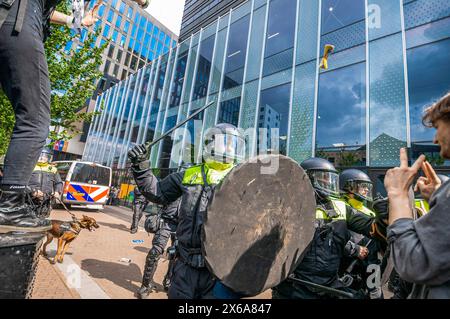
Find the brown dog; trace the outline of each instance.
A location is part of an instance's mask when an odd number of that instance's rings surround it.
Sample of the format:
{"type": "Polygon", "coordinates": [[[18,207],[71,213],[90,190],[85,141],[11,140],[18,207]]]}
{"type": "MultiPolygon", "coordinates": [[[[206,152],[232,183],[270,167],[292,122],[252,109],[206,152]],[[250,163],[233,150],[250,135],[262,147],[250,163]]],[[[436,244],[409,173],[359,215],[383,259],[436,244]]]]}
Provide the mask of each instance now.
{"type": "Polygon", "coordinates": [[[65,254],[67,250],[69,245],[78,235],[82,229],[87,229],[92,232],[95,228],[99,228],[99,226],[94,218],[87,216],[83,215],[83,218],[79,221],[75,216],[71,222],[66,222],[58,220],[52,220],[52,229],[47,232],[47,240],[43,247],[43,256],[47,257],[46,249],[47,245],[52,242],[54,238],[58,238],[58,245],[57,252],[53,260],[49,260],[53,263],[57,262],[62,263],[65,254]]]}

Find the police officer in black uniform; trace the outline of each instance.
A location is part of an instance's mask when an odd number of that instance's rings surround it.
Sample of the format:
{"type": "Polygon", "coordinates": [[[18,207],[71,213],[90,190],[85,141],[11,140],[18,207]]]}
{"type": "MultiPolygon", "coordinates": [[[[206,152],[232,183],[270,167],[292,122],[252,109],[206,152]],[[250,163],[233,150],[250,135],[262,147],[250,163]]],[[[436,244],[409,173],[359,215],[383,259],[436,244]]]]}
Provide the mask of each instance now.
{"type": "Polygon", "coordinates": [[[48,148],[44,148],[38,160],[38,162],[30,178],[29,186],[32,192],[32,203],[36,208],[37,216],[48,217],[55,202],[55,198],[60,198],[63,187],[63,183],[56,167],[50,164],[51,158],[51,152],[48,148]]]}
{"type": "MultiPolygon", "coordinates": [[[[370,208],[373,206],[373,199],[372,195],[373,189],[373,184],[368,175],[362,171],[357,169],[348,169],[341,172],[339,176],[339,181],[340,189],[343,194],[343,199],[346,203],[359,212],[371,218],[376,217],[376,213],[370,208]]],[[[370,265],[380,265],[381,261],[378,257],[378,253],[382,253],[381,243],[373,238],[369,238],[363,235],[350,231],[353,242],[360,247],[364,247],[368,250],[366,258],[355,261],[351,259],[343,263],[345,267],[353,265],[352,274],[347,274],[361,279],[360,285],[363,290],[366,290],[366,280],[369,274],[367,270],[370,265]]],[[[367,290],[371,299],[378,299],[382,297],[382,292],[381,287],[373,287],[367,290]]]]}
{"type": "Polygon", "coordinates": [[[244,147],[245,143],[243,137],[237,128],[230,124],[219,124],[205,132],[203,142],[203,164],[191,167],[183,172],[175,172],[159,182],[148,167],[149,152],[144,145],[137,145],[127,154],[132,163],[133,173],[138,186],[146,198],[155,203],[166,205],[181,198],[178,225],[176,233],[178,244],[178,255],[174,267],[173,277],[168,294],[168,298],[185,299],[200,299],[213,297],[212,291],[215,283],[215,279],[206,266],[201,247],[202,240],[201,235],[204,220],[206,216],[208,203],[215,187],[231,171],[238,161],[243,159],[245,151],[244,147]]]}
{"type": "Polygon", "coordinates": [[[148,202],[146,199],[139,190],[138,187],[135,187],[134,192],[134,196],[132,209],[133,211],[132,222],[131,226],[130,231],[131,234],[135,234],[137,232],[140,219],[142,218],[143,213],[146,208],[148,204],[148,202]]]}
{"type": "MultiPolygon", "coordinates": [[[[152,242],[152,246],[146,258],[141,288],[137,291],[137,297],[140,299],[146,299],[149,295],[154,287],[153,278],[155,272],[161,255],[162,255],[170,238],[171,241],[171,245],[173,245],[175,241],[175,235],[178,222],[178,214],[181,198],[165,206],[158,212],[160,219],[159,229],[155,233],[152,242]]],[[[169,266],[168,271],[163,281],[164,288],[167,289],[170,284],[171,274],[170,275],[171,270],[169,266]]]]}
{"type": "MultiPolygon", "coordinates": [[[[317,158],[311,158],[301,163],[301,167],[305,170],[309,177],[315,191],[317,204],[316,213],[316,230],[312,241],[301,262],[294,271],[295,277],[307,282],[337,289],[346,290],[338,279],[338,270],[344,254],[345,247],[350,238],[349,229],[367,236],[371,236],[379,221],[375,218],[371,218],[358,212],[339,198],[339,190],[338,173],[332,164],[325,159],[317,158]]],[[[334,297],[328,291],[287,279],[272,289],[274,299],[326,299],[334,297]]]]}

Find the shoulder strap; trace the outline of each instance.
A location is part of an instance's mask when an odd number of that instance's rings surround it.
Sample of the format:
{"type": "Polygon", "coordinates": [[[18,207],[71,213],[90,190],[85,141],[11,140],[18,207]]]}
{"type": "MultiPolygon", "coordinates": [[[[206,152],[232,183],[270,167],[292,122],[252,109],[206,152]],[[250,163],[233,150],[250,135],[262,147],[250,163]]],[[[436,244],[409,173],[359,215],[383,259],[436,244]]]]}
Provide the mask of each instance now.
{"type": "Polygon", "coordinates": [[[201,167],[201,171],[204,184],[205,187],[209,187],[210,186],[207,180],[207,177],[205,171],[205,165],[202,165],[201,167]]]}
{"type": "Polygon", "coordinates": [[[24,20],[26,14],[26,10],[28,2],[28,0],[19,0],[20,2],[18,10],[18,12],[15,25],[15,31],[19,33],[21,32],[24,20]]]}

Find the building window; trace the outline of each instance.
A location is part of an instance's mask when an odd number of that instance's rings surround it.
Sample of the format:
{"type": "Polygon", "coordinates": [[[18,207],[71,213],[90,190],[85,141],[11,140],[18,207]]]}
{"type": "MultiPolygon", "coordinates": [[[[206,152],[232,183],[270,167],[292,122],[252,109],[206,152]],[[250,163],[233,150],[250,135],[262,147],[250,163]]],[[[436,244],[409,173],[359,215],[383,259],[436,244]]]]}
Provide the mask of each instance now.
{"type": "MultiPolygon", "coordinates": [[[[180,103],[182,89],[184,81],[188,55],[188,51],[183,51],[185,52],[179,54],[176,66],[174,78],[171,87],[169,106],[171,108],[178,106],[180,103]]],[[[154,53],[150,52],[150,58],[153,59],[153,54],[154,53]]]]}
{"type": "Polygon", "coordinates": [[[130,5],[130,7],[128,7],[127,16],[127,18],[131,19],[133,16],[133,9],[130,5]]]}
{"type": "Polygon", "coordinates": [[[110,44],[109,50],[108,53],[108,57],[111,58],[113,57],[114,49],[115,49],[114,45],[110,44]]]}
{"type": "Polygon", "coordinates": [[[337,166],[363,166],[366,164],[361,160],[366,154],[366,105],[365,62],[324,73],[320,75],[317,112],[316,156],[325,158],[335,155],[337,166]]]}
{"type": "Polygon", "coordinates": [[[413,48],[407,51],[409,90],[411,138],[413,157],[415,160],[421,154],[426,154],[428,160],[433,166],[438,165],[444,165],[446,161],[439,155],[440,147],[433,144],[435,129],[425,128],[421,122],[424,109],[431,105],[448,92],[450,88],[450,73],[442,67],[450,64],[450,39],[448,39],[413,48]]]}
{"type": "Polygon", "coordinates": [[[108,60],[105,62],[104,70],[102,71],[106,74],[108,73],[111,62],[108,60]]]}
{"type": "Polygon", "coordinates": [[[239,116],[241,97],[236,97],[238,98],[231,99],[220,103],[220,107],[218,123],[228,123],[233,125],[238,126],[239,116]]]}
{"type": "Polygon", "coordinates": [[[108,38],[110,29],[110,26],[107,24],[105,24],[103,31],[103,37],[108,38]]]}
{"type": "Polygon", "coordinates": [[[130,61],[131,54],[128,52],[127,52],[124,63],[125,66],[128,66],[130,61]]]}
{"type": "Polygon", "coordinates": [[[145,29],[147,19],[143,16],[142,16],[140,20],[140,22],[139,27],[143,29],[145,29]]]}
{"type": "Polygon", "coordinates": [[[325,34],[346,26],[358,21],[365,19],[365,0],[322,0],[322,22],[321,26],[322,34],[325,34]]]}
{"type": "Polygon", "coordinates": [[[111,8],[108,13],[107,20],[108,22],[112,23],[114,16],[114,12],[112,8],[111,8]]]}
{"type": "MultiPolygon", "coordinates": [[[[262,108],[263,105],[267,113],[278,115],[280,117],[280,121],[271,121],[265,117],[259,120],[258,127],[267,129],[267,132],[258,132],[258,134],[266,133],[267,141],[258,142],[257,148],[259,153],[263,154],[266,153],[280,153],[286,156],[287,148],[287,135],[289,123],[289,108],[291,84],[287,83],[279,86],[274,87],[261,91],[260,104],[262,108]]],[[[263,140],[260,135],[258,141],[263,140]]]]}
{"type": "Polygon", "coordinates": [[[202,40],[200,50],[196,76],[193,96],[193,100],[201,99],[201,98],[205,97],[207,93],[210,74],[212,59],[213,52],[215,39],[215,35],[214,35],[202,40]]]}
{"type": "Polygon", "coordinates": [[[113,73],[113,76],[117,78],[118,76],[119,69],[119,65],[115,65],[113,73]]]}
{"type": "Polygon", "coordinates": [[[126,4],[122,1],[121,0],[120,5],[119,12],[122,14],[125,12],[126,4]]]}
{"type": "Polygon", "coordinates": [[[126,20],[124,24],[124,33],[125,33],[127,34],[129,30],[130,22],[131,21],[126,20]]]}
{"type": "Polygon", "coordinates": [[[115,29],[113,32],[112,37],[111,37],[113,42],[117,42],[117,38],[119,33],[118,30],[115,29]]]}
{"type": "Polygon", "coordinates": [[[151,34],[153,26],[153,24],[149,21],[148,21],[146,29],[146,32],[149,34],[151,34]]]}
{"type": "Polygon", "coordinates": [[[285,69],[292,67],[293,51],[295,32],[295,28],[296,8],[297,2],[290,0],[272,0],[270,3],[266,39],[266,45],[265,50],[263,76],[278,72],[285,69]]]}
{"type": "Polygon", "coordinates": [[[121,81],[122,80],[126,79],[127,75],[127,71],[124,69],[123,69],[121,77],[121,81]]]}
{"type": "Polygon", "coordinates": [[[118,28],[120,28],[122,19],[123,18],[119,15],[116,20],[115,26],[118,28]]]}
{"type": "Polygon", "coordinates": [[[124,47],[126,40],[126,36],[122,35],[121,37],[120,46],[124,47]]]}
{"type": "Polygon", "coordinates": [[[224,77],[223,86],[224,90],[233,88],[242,84],[243,80],[245,59],[246,55],[250,16],[248,15],[233,23],[230,27],[229,33],[228,48],[226,56],[224,77]]]}
{"type": "Polygon", "coordinates": [[[136,56],[133,55],[131,59],[130,69],[131,68],[134,72],[136,69],[138,60],[136,56]]]}
{"type": "Polygon", "coordinates": [[[137,27],[135,26],[137,25],[134,25],[132,26],[131,37],[135,38],[136,34],[137,27]]]}
{"type": "Polygon", "coordinates": [[[116,59],[117,63],[120,63],[122,57],[123,51],[119,49],[117,53],[116,59]]]}

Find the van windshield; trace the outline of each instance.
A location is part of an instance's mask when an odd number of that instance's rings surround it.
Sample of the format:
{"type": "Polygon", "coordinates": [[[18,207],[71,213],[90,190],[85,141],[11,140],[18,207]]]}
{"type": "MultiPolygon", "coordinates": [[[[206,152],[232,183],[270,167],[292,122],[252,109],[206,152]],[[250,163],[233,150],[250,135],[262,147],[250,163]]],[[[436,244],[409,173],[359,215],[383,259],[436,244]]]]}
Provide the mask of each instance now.
{"type": "Polygon", "coordinates": [[[109,186],[110,180],[110,170],[104,167],[96,166],[84,163],[76,163],[71,177],[71,181],[76,182],[97,185],[109,186]]]}

